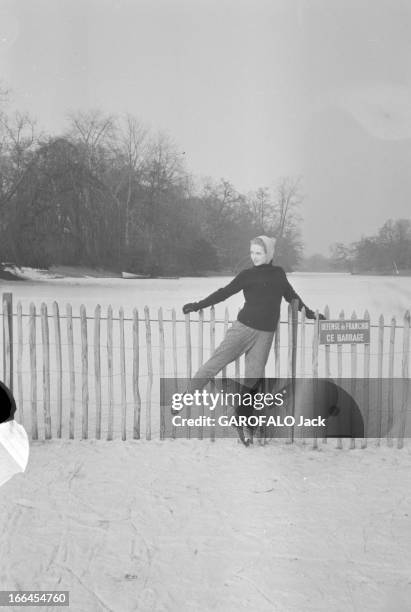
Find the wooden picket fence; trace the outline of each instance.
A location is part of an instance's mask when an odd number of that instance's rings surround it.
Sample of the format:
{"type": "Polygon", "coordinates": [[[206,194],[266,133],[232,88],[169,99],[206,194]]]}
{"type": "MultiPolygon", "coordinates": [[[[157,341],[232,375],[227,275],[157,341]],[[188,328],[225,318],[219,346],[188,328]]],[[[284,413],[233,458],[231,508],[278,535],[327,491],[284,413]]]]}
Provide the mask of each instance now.
{"type": "MultiPolygon", "coordinates": [[[[32,302],[25,313],[20,302],[14,311],[12,294],[3,294],[3,381],[14,393],[18,409],[17,418],[25,426],[33,440],[57,438],[133,439],[162,437],[157,408],[159,404],[158,390],[160,378],[191,377],[195,370],[214,349],[232,322],[227,307],[223,319],[217,319],[213,306],[207,321],[202,310],[194,320],[188,315],[179,319],[174,309],[167,318],[160,307],[156,318],[151,317],[149,308],[145,305],[143,317],[134,307],[131,317],[126,317],[121,306],[116,317],[110,305],[103,317],[100,304],[96,306],[91,317],[83,304],[75,315],[71,305],[67,304],[63,315],[57,302],[52,303],[51,314],[45,302],[39,308],[32,302]],[[41,375],[42,385],[37,383],[41,375]],[[42,419],[39,413],[42,405],[42,419]]],[[[267,377],[362,378],[409,378],[410,312],[406,312],[401,326],[394,317],[387,325],[382,315],[372,329],[370,345],[319,345],[318,320],[306,321],[304,309],[298,317],[295,304],[288,307],[288,319],[278,323],[272,351],[265,373],[267,377]],[[349,372],[345,369],[349,357],[349,372]],[[360,353],[363,363],[359,363],[360,353]]],[[[242,373],[242,361],[237,359],[232,367],[232,375],[239,379],[242,373]]],[[[404,430],[398,440],[399,448],[404,444],[404,430]]],[[[356,320],[357,314],[353,312],[350,319],[356,320]]],[[[227,376],[227,366],[222,372],[223,377],[227,376]]],[[[327,306],[324,315],[331,317],[327,306]]],[[[389,435],[386,443],[393,445],[389,435]]],[[[366,311],[363,318],[370,319],[366,311]]]]}

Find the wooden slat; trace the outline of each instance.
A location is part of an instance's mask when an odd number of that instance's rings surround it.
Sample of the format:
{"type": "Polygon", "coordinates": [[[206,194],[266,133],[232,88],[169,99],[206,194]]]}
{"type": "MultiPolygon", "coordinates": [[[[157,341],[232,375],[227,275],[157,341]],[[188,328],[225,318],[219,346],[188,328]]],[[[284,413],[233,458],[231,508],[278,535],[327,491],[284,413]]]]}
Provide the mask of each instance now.
{"type": "Polygon", "coordinates": [[[101,351],[100,347],[101,337],[101,305],[97,304],[95,308],[94,315],[94,379],[95,393],[96,415],[96,439],[101,440],[102,407],[101,398],[101,351]]]}
{"type": "Polygon", "coordinates": [[[210,311],[210,353],[213,354],[215,350],[216,345],[215,336],[215,310],[214,306],[211,306],[210,311]]]}
{"type": "Polygon", "coordinates": [[[151,440],[151,408],[153,377],[152,352],[152,345],[151,330],[149,309],[146,305],[144,308],[145,316],[146,340],[147,364],[147,369],[148,373],[147,380],[146,411],[146,440],[151,440]]]}
{"type": "MultiPolygon", "coordinates": [[[[331,378],[330,355],[330,345],[324,345],[324,355],[325,377],[327,379],[331,378]]],[[[330,319],[330,310],[328,305],[325,305],[324,310],[324,315],[326,319],[330,319]]],[[[325,431],[322,440],[322,444],[327,444],[328,440],[325,431]]]]}
{"type": "Polygon", "coordinates": [[[288,331],[288,349],[287,372],[287,377],[290,378],[292,377],[292,346],[293,342],[292,331],[292,306],[289,302],[287,311],[288,319],[287,329],[288,331]]]}
{"type": "Polygon", "coordinates": [[[198,314],[198,349],[197,368],[201,367],[203,363],[204,339],[204,311],[201,309],[198,314]]]}
{"type": "MultiPolygon", "coordinates": [[[[204,339],[204,311],[201,309],[198,314],[198,352],[197,367],[199,368],[203,365],[204,339]]],[[[198,429],[198,438],[203,440],[203,428],[201,425],[198,429]]],[[[200,406],[199,415],[204,417],[204,405],[200,406]]]]}
{"type": "MultiPolygon", "coordinates": [[[[229,384],[227,377],[227,366],[224,366],[222,370],[223,385],[222,389],[225,394],[231,392],[231,387],[229,384]]],[[[229,326],[229,311],[227,307],[225,309],[223,329],[223,336],[225,339],[229,326]]],[[[226,401],[224,403],[222,414],[227,415],[228,413],[228,406],[226,401]]]]}
{"type": "Polygon", "coordinates": [[[51,439],[51,425],[50,402],[50,359],[49,354],[50,350],[49,343],[49,335],[48,318],[47,307],[45,303],[41,303],[41,319],[42,339],[43,361],[43,406],[44,418],[45,438],[46,440],[51,439]]]}
{"type": "MultiPolygon", "coordinates": [[[[213,305],[210,310],[210,351],[211,355],[214,353],[216,344],[215,339],[215,309],[213,305]]],[[[214,442],[215,440],[215,427],[211,427],[210,432],[210,440],[214,442]]],[[[215,394],[215,380],[210,380],[210,392],[215,394]]],[[[215,416],[215,412],[214,414],[213,416],[215,416]]]]}
{"type": "Polygon", "coordinates": [[[31,389],[30,393],[31,405],[31,437],[34,441],[38,439],[37,401],[37,375],[36,352],[36,309],[34,304],[30,302],[29,317],[29,341],[30,363],[30,371],[31,389]]]}
{"type": "Polygon", "coordinates": [[[80,317],[81,339],[81,350],[82,372],[82,439],[88,439],[88,405],[89,401],[88,378],[88,347],[86,307],[82,304],[80,307],[80,317]]]}
{"type": "MultiPolygon", "coordinates": [[[[343,348],[342,344],[338,344],[337,347],[337,377],[339,382],[341,381],[343,372],[342,359],[342,354],[343,348]]],[[[338,449],[342,449],[343,447],[342,439],[340,436],[337,440],[336,448],[338,449]]],[[[341,310],[339,317],[342,321],[343,320],[345,316],[344,311],[345,310],[341,310]]]]}
{"type": "Polygon", "coordinates": [[[3,381],[13,394],[13,385],[14,381],[13,370],[14,365],[13,360],[13,297],[12,293],[3,293],[3,381]]]}
{"type": "Polygon", "coordinates": [[[107,437],[109,441],[113,440],[114,420],[114,400],[113,377],[113,313],[112,306],[109,304],[107,311],[107,361],[108,383],[108,414],[107,437]]]}
{"type": "Polygon", "coordinates": [[[407,414],[409,407],[409,362],[410,340],[410,312],[408,309],[404,315],[403,336],[402,369],[402,377],[403,381],[402,388],[402,400],[399,424],[399,430],[397,444],[397,448],[399,449],[403,448],[406,426],[407,414]]]}
{"type": "Polygon", "coordinates": [[[57,438],[62,438],[62,395],[63,379],[62,358],[61,327],[58,302],[54,301],[53,306],[54,335],[55,339],[55,354],[57,370],[57,411],[56,418],[57,438]]]}
{"type": "MultiPolygon", "coordinates": [[[[240,378],[241,372],[241,366],[240,357],[239,357],[235,359],[235,380],[238,382],[240,378]]],[[[238,310],[239,313],[240,309],[240,307],[238,310]]]]}
{"type": "MultiPolygon", "coordinates": [[[[189,313],[185,315],[185,328],[186,350],[186,373],[187,383],[192,377],[192,359],[191,336],[191,324],[190,315],[189,313]]],[[[187,419],[191,417],[191,411],[189,405],[186,408],[187,419]]],[[[186,429],[186,437],[190,439],[190,429],[188,426],[186,429]]]]}
{"type": "Polygon", "coordinates": [[[71,304],[66,304],[67,343],[68,351],[68,357],[70,397],[70,405],[69,428],[69,438],[74,439],[75,413],[75,382],[74,359],[73,325],[72,316],[72,309],[71,304]]]}
{"type": "Polygon", "coordinates": [[[315,314],[316,317],[314,321],[313,331],[312,350],[312,375],[314,378],[318,378],[319,370],[318,356],[319,352],[319,327],[318,310],[315,314]]]}
{"type": "Polygon", "coordinates": [[[300,371],[299,375],[302,379],[305,377],[306,345],[306,312],[304,306],[301,311],[301,316],[300,349],[300,371]]]}
{"type": "Polygon", "coordinates": [[[126,370],[125,347],[124,320],[124,309],[120,306],[119,313],[119,322],[120,344],[120,374],[121,396],[121,436],[123,441],[126,440],[127,418],[127,406],[126,383],[126,370]]]}
{"type": "Polygon", "coordinates": [[[24,427],[24,414],[23,381],[23,377],[22,373],[23,365],[23,336],[22,313],[22,305],[20,300],[17,305],[17,341],[18,345],[17,350],[17,395],[18,411],[17,418],[24,427]]]}
{"type": "Polygon", "coordinates": [[[11,294],[3,294],[3,337],[4,341],[3,346],[4,347],[3,354],[4,361],[3,365],[4,375],[3,379],[7,387],[12,391],[12,348],[11,331],[9,313],[9,301],[4,297],[11,294]]]}
{"type": "Polygon", "coordinates": [[[186,350],[186,375],[187,379],[191,379],[192,375],[192,360],[191,337],[191,332],[190,317],[189,313],[185,315],[185,328],[186,350]]]}
{"type": "Polygon", "coordinates": [[[281,375],[280,362],[280,355],[281,347],[280,343],[281,331],[281,323],[279,318],[275,334],[274,343],[275,366],[275,378],[279,379],[281,375]]]}
{"type": "MultiPolygon", "coordinates": [[[[356,396],[356,392],[357,364],[357,344],[351,344],[351,394],[354,400],[356,396]]],[[[350,449],[355,449],[355,439],[353,436],[350,440],[350,449]]],[[[358,318],[354,310],[351,317],[351,320],[355,320],[358,318]]]]}
{"type": "MultiPolygon", "coordinates": [[[[223,333],[224,337],[225,337],[228,330],[229,322],[229,312],[227,306],[225,309],[224,322],[223,333]]],[[[225,378],[227,377],[227,366],[224,366],[223,370],[222,368],[222,377],[225,378]]]]}
{"type": "Polygon", "coordinates": [[[387,413],[387,444],[390,448],[393,444],[392,436],[393,416],[393,389],[395,346],[396,318],[392,316],[390,328],[389,360],[388,371],[388,390],[387,413]]]}
{"type": "MultiPolygon", "coordinates": [[[[325,378],[331,378],[330,357],[330,345],[325,345],[325,378]]],[[[330,310],[328,305],[326,305],[324,309],[324,315],[326,319],[330,319],[330,310]]]]}
{"type": "MultiPolygon", "coordinates": [[[[318,363],[319,343],[319,313],[317,309],[315,313],[315,318],[313,331],[312,350],[312,375],[314,379],[318,379],[319,369],[318,363]]],[[[314,433],[313,444],[313,449],[318,449],[318,444],[317,435],[318,434],[314,433]]],[[[315,381],[314,384],[314,399],[318,396],[318,391],[315,381]]]]}
{"type": "MultiPolygon", "coordinates": [[[[364,420],[364,437],[361,443],[361,448],[364,449],[367,447],[367,437],[369,433],[369,396],[370,362],[370,344],[368,343],[364,345],[364,371],[363,394],[364,420]]],[[[370,321],[370,316],[368,310],[366,310],[364,314],[364,319],[370,321]]]]}
{"type": "Polygon", "coordinates": [[[133,431],[133,439],[140,439],[141,415],[141,400],[139,388],[139,328],[138,311],[135,307],[133,310],[133,392],[134,408],[133,431]]]}
{"type": "Polygon", "coordinates": [[[177,333],[176,312],[174,307],[172,310],[172,342],[173,364],[173,376],[176,380],[178,378],[178,374],[177,343],[177,333]]]}
{"type": "MultiPolygon", "coordinates": [[[[173,366],[174,388],[174,392],[177,393],[179,392],[178,385],[178,369],[177,346],[177,331],[176,312],[174,307],[172,310],[172,344],[173,366]]],[[[172,425],[172,433],[171,433],[173,440],[176,436],[176,429],[175,425],[172,425]]]]}
{"type": "Polygon", "coordinates": [[[165,437],[165,409],[166,411],[165,400],[164,388],[165,380],[165,338],[163,316],[163,311],[161,306],[158,311],[159,334],[160,358],[160,438],[162,441],[165,437]]]}
{"type": "Polygon", "coordinates": [[[381,314],[379,318],[378,333],[378,353],[377,360],[378,368],[377,375],[378,379],[377,386],[377,404],[376,408],[378,413],[377,415],[378,421],[378,436],[376,445],[380,446],[381,441],[382,427],[382,387],[383,367],[384,345],[384,316],[381,314]]]}
{"type": "MultiPolygon", "coordinates": [[[[292,415],[295,419],[295,380],[297,373],[297,357],[298,335],[298,299],[293,299],[290,305],[289,311],[291,315],[291,373],[293,389],[292,408],[292,415]]],[[[295,434],[294,427],[289,428],[289,442],[293,443],[295,434]]],[[[290,317],[289,322],[290,324],[290,317]]]]}

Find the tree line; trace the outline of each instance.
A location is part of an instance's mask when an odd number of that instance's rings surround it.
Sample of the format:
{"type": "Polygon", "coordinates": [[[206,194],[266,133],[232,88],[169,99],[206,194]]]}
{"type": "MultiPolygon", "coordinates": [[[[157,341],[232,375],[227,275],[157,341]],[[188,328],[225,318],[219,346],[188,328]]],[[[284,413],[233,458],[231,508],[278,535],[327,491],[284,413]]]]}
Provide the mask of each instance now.
{"type": "Polygon", "coordinates": [[[390,218],[385,222],[375,235],[367,236],[362,236],[360,240],[347,245],[339,242],[334,244],[330,247],[330,256],[328,257],[316,254],[306,259],[304,263],[305,269],[315,271],[332,271],[330,270],[364,273],[368,272],[392,274],[403,272],[411,273],[411,219],[402,218],[394,220],[390,218]]]}
{"type": "Polygon", "coordinates": [[[36,123],[28,114],[3,110],[0,114],[0,261],[43,268],[53,265],[82,265],[149,274],[202,274],[208,271],[235,271],[248,264],[248,240],[261,233],[276,236],[278,241],[278,262],[288,270],[295,268],[302,256],[299,209],[302,199],[299,180],[291,177],[281,178],[273,188],[261,188],[246,194],[240,193],[229,180],[196,179],[187,169],[184,154],[170,137],[161,132],[155,132],[134,116],[110,116],[98,111],[78,112],[69,114],[65,131],[56,136],[39,131],[36,123]]]}

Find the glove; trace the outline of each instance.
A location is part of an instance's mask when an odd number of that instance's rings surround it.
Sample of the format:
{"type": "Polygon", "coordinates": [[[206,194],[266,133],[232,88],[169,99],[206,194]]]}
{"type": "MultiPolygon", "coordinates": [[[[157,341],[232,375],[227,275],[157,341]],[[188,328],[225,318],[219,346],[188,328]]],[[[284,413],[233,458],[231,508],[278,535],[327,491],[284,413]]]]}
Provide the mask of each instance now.
{"type": "Polygon", "coordinates": [[[184,314],[187,314],[191,312],[197,312],[199,309],[197,303],[188,303],[183,306],[182,310],[184,314]]]}

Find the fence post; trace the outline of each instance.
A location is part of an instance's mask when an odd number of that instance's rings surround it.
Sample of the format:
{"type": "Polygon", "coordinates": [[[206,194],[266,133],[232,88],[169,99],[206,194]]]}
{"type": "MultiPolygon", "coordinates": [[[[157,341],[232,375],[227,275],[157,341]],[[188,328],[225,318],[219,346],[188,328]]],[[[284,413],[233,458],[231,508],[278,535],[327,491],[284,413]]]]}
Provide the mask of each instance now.
{"type": "Polygon", "coordinates": [[[66,303],[66,308],[67,341],[68,353],[68,361],[70,385],[70,406],[69,429],[69,439],[74,439],[75,423],[75,381],[74,358],[74,345],[73,330],[72,307],[70,303],[66,303]]]}
{"type": "Polygon", "coordinates": [[[397,448],[401,449],[403,446],[408,408],[409,398],[409,362],[410,340],[410,312],[408,309],[404,315],[403,338],[402,371],[402,378],[403,382],[402,393],[402,402],[400,416],[399,430],[397,442],[397,448]]]}
{"type": "Polygon", "coordinates": [[[127,420],[127,407],[126,384],[126,369],[125,346],[124,321],[124,312],[123,307],[120,307],[119,312],[119,322],[120,344],[120,370],[121,392],[121,431],[122,441],[126,440],[127,420]]]}
{"type": "MultiPolygon", "coordinates": [[[[351,394],[355,400],[355,392],[357,387],[356,383],[357,371],[357,344],[351,344],[351,394]]],[[[355,449],[355,437],[351,437],[350,442],[350,449],[355,449]]],[[[358,318],[354,310],[351,317],[351,320],[355,320],[358,318]]]]}
{"type": "MultiPolygon", "coordinates": [[[[367,437],[369,430],[369,389],[370,367],[370,344],[368,343],[364,345],[364,378],[363,391],[364,413],[364,437],[361,443],[361,448],[364,449],[367,447],[367,437]]],[[[364,315],[364,319],[369,321],[370,317],[368,310],[366,310],[364,315]]]]}
{"type": "Polygon", "coordinates": [[[108,393],[108,415],[107,438],[108,441],[113,440],[114,414],[114,400],[113,377],[113,311],[110,303],[107,309],[107,359],[108,393]]]}
{"type": "Polygon", "coordinates": [[[141,406],[141,400],[139,386],[139,325],[138,310],[133,307],[133,395],[134,407],[133,430],[133,439],[140,439],[141,406]]]}
{"type": "Polygon", "coordinates": [[[45,303],[41,303],[41,322],[42,340],[43,362],[43,405],[44,419],[45,439],[51,439],[51,423],[50,400],[50,373],[49,340],[49,332],[47,307],[45,303]]]}
{"type": "MultiPolygon", "coordinates": [[[[212,355],[215,350],[215,309],[213,305],[210,310],[210,351],[212,355]]],[[[215,427],[212,427],[210,433],[210,440],[215,443],[215,427]]],[[[210,384],[210,390],[213,394],[215,391],[215,381],[216,380],[212,379],[209,384],[210,384]]]]}
{"type": "Polygon", "coordinates": [[[165,369],[165,335],[164,330],[163,311],[161,306],[158,310],[159,336],[160,360],[160,439],[164,441],[165,435],[165,408],[166,410],[165,401],[164,389],[165,369]]]}
{"type": "Polygon", "coordinates": [[[101,412],[102,408],[101,403],[101,363],[100,340],[101,307],[99,304],[95,307],[94,316],[94,360],[95,382],[95,393],[96,415],[96,439],[101,439],[101,412]]]}
{"type": "Polygon", "coordinates": [[[384,318],[381,313],[379,320],[378,341],[378,369],[377,398],[378,420],[378,435],[377,446],[380,446],[381,441],[382,421],[382,379],[383,375],[384,335],[384,318]]]}
{"type": "MultiPolygon", "coordinates": [[[[288,376],[291,377],[292,391],[292,416],[295,417],[295,395],[296,387],[295,383],[296,373],[297,349],[298,319],[298,300],[292,300],[288,307],[288,338],[289,344],[288,348],[289,368],[288,376]]],[[[294,438],[294,427],[290,427],[289,433],[288,442],[293,444],[294,438]]]]}
{"type": "MultiPolygon", "coordinates": [[[[314,323],[312,345],[312,375],[314,379],[314,400],[316,405],[316,399],[318,396],[318,383],[317,381],[319,372],[318,371],[318,363],[319,341],[319,313],[316,309],[314,323]]],[[[318,449],[317,433],[315,431],[314,436],[312,449],[318,449]]]]}
{"type": "MultiPolygon", "coordinates": [[[[325,378],[329,379],[330,377],[331,379],[330,358],[330,345],[328,344],[329,345],[325,345],[325,378]]],[[[328,305],[326,305],[324,309],[324,315],[326,319],[330,319],[330,310],[328,305]]],[[[325,439],[322,441],[326,441],[326,437],[325,439]]]]}
{"type": "Polygon", "coordinates": [[[62,365],[62,357],[61,334],[59,307],[56,301],[53,301],[53,308],[54,331],[55,337],[55,351],[57,370],[57,437],[62,438],[62,378],[63,374],[62,365]]]}
{"type": "Polygon", "coordinates": [[[393,425],[393,386],[394,368],[395,346],[396,322],[396,318],[392,317],[391,321],[390,332],[390,337],[388,373],[388,391],[387,414],[387,446],[392,448],[393,442],[392,437],[392,433],[391,429],[393,425]]]}
{"type": "MultiPolygon", "coordinates": [[[[306,324],[305,326],[306,318],[306,312],[304,306],[301,311],[301,328],[300,339],[301,337],[300,346],[300,378],[305,378],[305,359],[306,343],[305,336],[306,324]]],[[[305,443],[305,437],[302,442],[305,443]]]]}
{"type": "MultiPolygon", "coordinates": [[[[174,307],[172,310],[172,343],[173,365],[174,388],[174,392],[178,392],[178,369],[177,346],[177,329],[176,312],[174,307]]],[[[176,426],[172,424],[172,435],[173,440],[176,436],[176,426]]]]}
{"type": "Polygon", "coordinates": [[[13,324],[12,315],[13,311],[12,302],[12,293],[3,293],[3,380],[7,387],[13,392],[13,324]]]}
{"type": "Polygon", "coordinates": [[[80,306],[80,318],[81,340],[81,350],[82,372],[82,439],[88,439],[88,407],[89,401],[88,378],[88,346],[87,323],[86,307],[82,304],[80,306]]]}
{"type": "Polygon", "coordinates": [[[34,441],[38,439],[37,401],[37,370],[36,347],[36,309],[34,304],[30,303],[29,334],[30,369],[31,387],[30,395],[31,403],[31,437],[34,441]]]}
{"type": "MultiPolygon", "coordinates": [[[[205,310],[201,309],[198,314],[198,359],[197,368],[200,368],[203,364],[203,357],[204,325],[204,311],[205,310]]],[[[199,426],[199,436],[198,434],[199,439],[203,439],[203,426],[199,426]]],[[[202,403],[200,416],[204,416],[204,406],[202,403]]]]}
{"type": "Polygon", "coordinates": [[[145,306],[144,309],[145,317],[146,339],[147,363],[147,370],[148,372],[146,392],[146,440],[151,440],[151,399],[153,380],[152,350],[152,341],[150,321],[150,315],[148,306],[145,306]]]}
{"type": "MultiPolygon", "coordinates": [[[[331,376],[330,359],[330,346],[329,344],[324,346],[325,352],[325,378],[330,380],[331,376]]],[[[331,318],[330,315],[330,310],[328,305],[325,305],[324,310],[324,315],[327,320],[331,318]]],[[[325,431],[322,440],[323,445],[328,443],[328,441],[326,433],[325,431]]]]}
{"type": "Polygon", "coordinates": [[[23,393],[23,377],[22,373],[23,365],[23,340],[22,309],[22,305],[20,300],[17,305],[17,374],[17,391],[18,417],[22,425],[24,425],[23,393]]]}
{"type": "MultiPolygon", "coordinates": [[[[337,348],[337,375],[339,383],[341,382],[343,370],[343,364],[342,355],[343,345],[338,343],[337,348]]],[[[342,449],[343,447],[342,439],[340,436],[337,440],[337,444],[336,448],[338,449],[342,449]]],[[[339,317],[342,320],[344,320],[345,314],[344,315],[344,310],[341,310],[339,317]]]]}
{"type": "MultiPolygon", "coordinates": [[[[186,349],[186,377],[189,381],[192,377],[192,357],[191,340],[190,313],[185,314],[185,327],[186,349]]],[[[187,418],[191,418],[191,412],[190,407],[187,406],[186,410],[187,418]]],[[[186,438],[190,438],[190,427],[187,426],[186,438]]]]}

